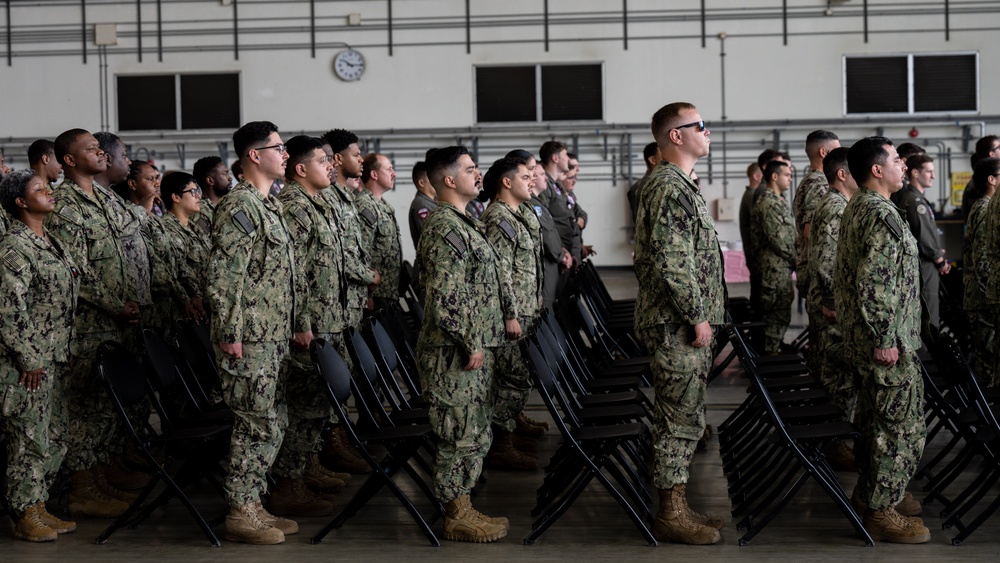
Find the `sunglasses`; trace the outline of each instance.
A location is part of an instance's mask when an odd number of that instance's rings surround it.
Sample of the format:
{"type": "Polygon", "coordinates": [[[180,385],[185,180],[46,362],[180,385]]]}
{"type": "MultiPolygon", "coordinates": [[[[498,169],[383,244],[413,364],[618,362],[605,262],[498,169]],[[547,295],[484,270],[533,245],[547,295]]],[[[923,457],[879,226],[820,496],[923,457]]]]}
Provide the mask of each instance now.
{"type": "Polygon", "coordinates": [[[702,132],[706,130],[706,126],[704,120],[699,121],[690,123],[675,127],[674,129],[682,129],[694,127],[697,127],[699,132],[702,132]]]}

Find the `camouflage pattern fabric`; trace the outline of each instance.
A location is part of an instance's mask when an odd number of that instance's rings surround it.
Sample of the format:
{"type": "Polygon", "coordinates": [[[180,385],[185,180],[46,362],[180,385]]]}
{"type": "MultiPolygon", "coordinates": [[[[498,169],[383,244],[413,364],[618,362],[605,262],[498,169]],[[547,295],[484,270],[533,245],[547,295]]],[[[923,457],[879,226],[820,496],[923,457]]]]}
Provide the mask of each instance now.
{"type": "Polygon", "coordinates": [[[671,488],[674,484],[687,482],[690,458],[704,430],[704,394],[714,346],[692,347],[694,325],[706,321],[716,327],[724,322],[726,296],[721,252],[713,223],[702,195],[690,177],[673,163],[662,162],[652,172],[640,195],[636,229],[635,264],[639,287],[635,311],[635,327],[654,358],[651,362],[655,391],[654,448],[654,485],[659,489],[671,488]]]}
{"type": "MultiPolygon", "coordinates": [[[[808,265],[810,259],[809,252],[804,233],[805,225],[812,225],[815,212],[829,190],[829,184],[823,171],[810,168],[797,187],[792,203],[792,210],[796,226],[795,244],[797,256],[796,264],[797,278],[797,285],[800,295],[805,296],[810,286],[809,276],[811,272],[808,265]]],[[[812,233],[812,226],[810,226],[810,236],[812,233]]]]}
{"type": "Polygon", "coordinates": [[[331,188],[321,192],[336,212],[337,223],[340,227],[344,254],[344,269],[348,283],[346,289],[347,303],[344,309],[346,326],[360,329],[363,312],[367,305],[368,287],[374,280],[374,272],[368,265],[367,249],[363,248],[360,221],[354,202],[354,198],[349,189],[334,183],[331,188]]]}
{"type": "Polygon", "coordinates": [[[425,223],[418,247],[418,253],[426,281],[425,318],[418,337],[417,350],[418,372],[429,410],[430,422],[437,444],[434,466],[433,490],[439,501],[446,502],[469,493],[480,475],[483,461],[492,439],[490,425],[493,406],[493,349],[502,344],[504,339],[503,311],[512,311],[510,299],[502,294],[498,257],[481,230],[482,225],[448,202],[441,202],[425,223]],[[484,352],[484,362],[480,369],[468,371],[464,369],[469,357],[478,352],[484,352]]]}
{"type": "Polygon", "coordinates": [[[380,274],[382,281],[373,293],[374,297],[384,299],[393,303],[399,299],[400,276],[402,265],[401,235],[392,205],[383,199],[377,198],[365,188],[354,199],[360,219],[359,223],[363,243],[369,248],[369,266],[380,274]]]}
{"type": "Polygon", "coordinates": [[[1000,358],[997,354],[997,336],[995,328],[995,314],[987,298],[986,290],[992,265],[985,253],[985,249],[988,239],[988,209],[992,196],[984,196],[973,204],[966,222],[963,251],[963,283],[964,287],[963,306],[970,320],[975,354],[972,364],[974,370],[984,381],[997,382],[997,363],[1000,358]]]}
{"type": "Polygon", "coordinates": [[[203,235],[192,219],[187,226],[182,225],[175,215],[168,213],[161,218],[165,236],[164,243],[170,246],[170,251],[176,259],[178,272],[177,279],[186,292],[189,299],[198,296],[207,296],[208,268],[209,258],[211,250],[210,235],[203,235]]]}
{"type": "Polygon", "coordinates": [[[761,280],[760,308],[763,322],[767,324],[764,329],[764,353],[777,354],[791,320],[791,307],[794,297],[791,275],[796,263],[795,232],[792,217],[784,198],[767,188],[755,201],[751,216],[751,235],[757,256],[756,260],[761,280]]]}
{"type": "Polygon", "coordinates": [[[214,219],[216,204],[214,204],[207,198],[200,199],[200,208],[198,213],[189,218],[193,228],[201,232],[205,239],[211,240],[212,227],[214,219]]]}

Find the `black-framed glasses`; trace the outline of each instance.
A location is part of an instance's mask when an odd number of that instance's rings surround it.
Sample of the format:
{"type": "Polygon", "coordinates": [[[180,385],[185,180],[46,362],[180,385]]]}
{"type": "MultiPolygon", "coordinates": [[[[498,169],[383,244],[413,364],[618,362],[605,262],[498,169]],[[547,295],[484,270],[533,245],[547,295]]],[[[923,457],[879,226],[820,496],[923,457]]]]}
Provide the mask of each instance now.
{"type": "Polygon", "coordinates": [[[705,120],[701,120],[699,121],[690,123],[678,126],[673,129],[682,129],[694,127],[697,127],[699,132],[702,132],[706,130],[705,120]]]}
{"type": "Polygon", "coordinates": [[[286,151],[286,145],[283,143],[279,143],[279,144],[261,147],[254,149],[250,149],[252,150],[261,151],[267,149],[277,149],[280,154],[286,151]]]}
{"type": "Polygon", "coordinates": [[[193,188],[191,189],[183,190],[179,193],[181,197],[188,193],[192,193],[196,195],[200,195],[201,193],[201,189],[199,188],[193,188]]]}

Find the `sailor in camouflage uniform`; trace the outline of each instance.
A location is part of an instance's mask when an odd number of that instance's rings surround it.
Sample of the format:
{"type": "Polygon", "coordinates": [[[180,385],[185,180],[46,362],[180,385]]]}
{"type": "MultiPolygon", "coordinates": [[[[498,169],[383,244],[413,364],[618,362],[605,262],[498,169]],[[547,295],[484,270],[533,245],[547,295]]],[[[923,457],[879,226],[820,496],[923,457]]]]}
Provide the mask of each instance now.
{"type": "Polygon", "coordinates": [[[124,225],[130,221],[120,197],[94,182],[94,176],[105,169],[108,162],[95,137],[83,129],[72,129],[61,134],[55,141],[56,156],[64,166],[64,182],[52,192],[56,201],[55,211],[46,217],[46,228],[70,256],[81,272],[79,297],[71,346],[73,365],[67,376],[68,416],[74,421],[66,435],[67,451],[64,463],[71,472],[73,485],[69,497],[69,510],[74,515],[115,517],[127,509],[127,503],[108,495],[119,493],[108,486],[102,469],[109,460],[118,420],[95,369],[96,353],[99,344],[107,340],[124,343],[126,331],[133,330],[140,319],[137,282],[123,244],[124,225]]]}
{"type": "Polygon", "coordinates": [[[465,213],[465,205],[480,192],[481,174],[464,146],[436,150],[428,160],[428,174],[438,194],[439,205],[425,223],[418,247],[418,254],[426,281],[425,318],[418,337],[417,360],[423,394],[428,404],[431,428],[437,444],[432,489],[437,499],[445,504],[444,537],[449,540],[479,542],[497,541],[506,535],[510,524],[506,519],[488,518],[472,508],[469,494],[477,482],[492,436],[490,428],[493,406],[493,350],[503,343],[505,328],[513,338],[521,335],[517,319],[504,320],[505,313],[514,310],[501,283],[500,262],[479,223],[465,213]]]}
{"type": "MultiPolygon", "coordinates": [[[[993,203],[1000,180],[1000,158],[986,158],[977,163],[973,174],[973,187],[982,195],[973,205],[966,223],[965,243],[963,255],[964,307],[968,314],[973,328],[973,340],[976,356],[973,366],[978,376],[995,386],[1000,384],[1000,372],[997,368],[998,357],[996,323],[996,306],[998,302],[989,299],[990,281],[996,262],[1000,257],[1000,230],[990,230],[1000,227],[1000,223],[991,223],[995,213],[1000,213],[1000,209],[993,203]]],[[[996,296],[998,288],[993,288],[996,296]]]]}
{"type": "Polygon", "coordinates": [[[690,461],[705,429],[705,390],[714,350],[714,329],[724,322],[726,296],[721,249],[705,200],[690,175],[697,161],[709,153],[709,132],[695,106],[687,103],[671,103],[654,113],[651,126],[662,160],[651,173],[639,197],[636,230],[635,265],[640,285],[635,308],[635,328],[650,352],[655,388],[654,451],[654,486],[659,490],[660,504],[653,531],[658,539],[695,544],[718,543],[723,520],[696,513],[687,506],[686,495],[690,461]]]}
{"type": "Polygon", "coordinates": [[[176,278],[184,290],[191,305],[187,312],[190,317],[198,321],[205,320],[205,297],[207,293],[209,255],[211,250],[210,238],[202,233],[201,229],[194,222],[205,200],[201,199],[200,190],[194,176],[181,172],[170,172],[161,181],[161,195],[166,211],[162,219],[162,224],[165,235],[165,243],[176,260],[177,271],[176,278]]]}
{"type": "Polygon", "coordinates": [[[364,244],[369,250],[370,267],[379,273],[382,278],[381,282],[372,295],[377,301],[395,305],[400,297],[399,290],[402,261],[401,235],[393,206],[383,198],[386,193],[393,190],[396,175],[391,162],[385,155],[373,153],[364,157],[364,169],[362,179],[364,187],[355,198],[364,244]]]}
{"type": "MultiPolygon", "coordinates": [[[[234,144],[243,165],[244,180],[219,202],[213,227],[208,290],[212,315],[212,339],[215,344],[225,401],[236,414],[230,448],[230,461],[224,485],[230,511],[225,523],[225,536],[227,540],[261,544],[282,543],[285,535],[299,531],[296,522],[272,517],[261,508],[260,496],[266,489],[266,474],[275,460],[287,420],[286,406],[280,394],[279,379],[281,364],[288,352],[295,301],[295,274],[292,244],[277,199],[268,194],[274,180],[282,176],[287,156],[276,127],[271,122],[250,122],[234,133],[234,144]]],[[[309,334],[295,333],[294,338],[297,345],[308,344],[309,334]]]]}
{"type": "Polygon", "coordinates": [[[7,437],[7,502],[16,516],[14,536],[31,542],[57,540],[57,534],[71,532],[76,528],[75,523],[63,521],[49,514],[45,506],[49,489],[65,455],[64,435],[67,425],[64,385],[70,359],[70,345],[78,287],[78,272],[70,256],[42,227],[44,217],[53,211],[55,201],[46,180],[30,169],[9,173],[0,184],[0,206],[15,219],[0,243],[0,344],[4,359],[0,367],[0,391],[2,395],[0,425],[7,437]]]}
{"type": "MultiPolygon", "coordinates": [[[[526,215],[521,213],[520,208],[530,198],[533,173],[520,159],[508,157],[496,161],[484,177],[484,192],[492,201],[481,218],[488,239],[496,251],[499,258],[501,283],[511,298],[511,309],[505,312],[505,320],[516,319],[524,333],[532,333],[539,319],[542,293],[541,249],[532,235],[532,226],[541,231],[534,213],[526,215]]],[[[537,468],[538,458],[527,451],[519,449],[512,438],[517,426],[517,420],[524,407],[531,390],[530,372],[517,342],[508,342],[496,349],[495,386],[496,403],[493,412],[493,442],[486,460],[489,465],[513,469],[532,470],[537,468]]]]}
{"type": "MultiPolygon", "coordinates": [[[[806,152],[810,162],[809,169],[796,188],[792,204],[792,212],[795,220],[797,261],[796,266],[797,277],[796,282],[800,297],[805,298],[810,288],[809,250],[810,232],[814,213],[829,190],[829,185],[823,170],[823,160],[830,151],[840,146],[839,138],[832,132],[821,130],[810,132],[806,140],[806,152]]],[[[807,311],[811,323],[813,316],[820,316],[820,311],[807,311]]]]}
{"type": "Polygon", "coordinates": [[[199,212],[191,218],[194,226],[202,231],[206,239],[210,239],[215,208],[219,199],[229,193],[232,177],[224,161],[219,156],[207,156],[196,161],[192,170],[192,174],[196,180],[202,196],[199,212]]]}
{"type": "Polygon", "coordinates": [[[760,307],[764,326],[764,354],[778,354],[791,318],[791,307],[794,297],[791,275],[796,263],[795,238],[795,229],[789,209],[783,195],[791,186],[791,169],[786,163],[776,160],[766,165],[764,172],[765,190],[755,199],[751,214],[751,235],[756,254],[757,270],[761,277],[760,307]]]}
{"type": "MultiPolygon", "coordinates": [[[[341,233],[332,206],[322,192],[331,189],[329,177],[333,167],[319,139],[298,135],[287,142],[289,158],[286,168],[286,183],[279,196],[283,216],[290,232],[296,256],[296,276],[302,296],[294,317],[294,331],[298,334],[311,334],[343,350],[344,310],[346,299],[341,233]]],[[[309,516],[329,514],[334,507],[328,498],[318,498],[305,489],[311,486],[323,493],[335,492],[344,486],[349,474],[333,474],[320,467],[313,453],[319,450],[321,433],[333,410],[318,378],[308,349],[302,342],[292,348],[285,366],[285,395],[288,406],[288,427],[272,473],[276,478],[276,486],[270,498],[270,508],[273,513],[309,516]]]]}
{"type": "Polygon", "coordinates": [[[859,479],[857,494],[866,506],[864,525],[873,538],[900,543],[920,543],[929,541],[929,532],[919,519],[910,519],[900,514],[894,506],[904,499],[905,487],[913,475],[921,458],[925,436],[923,386],[916,353],[921,344],[920,329],[919,273],[916,241],[890,199],[892,193],[901,189],[905,167],[889,140],[883,137],[869,137],[856,142],[847,154],[852,175],[861,187],[845,208],[842,219],[834,279],[835,303],[841,329],[861,375],[857,416],[862,435],[856,448],[859,479]]]}

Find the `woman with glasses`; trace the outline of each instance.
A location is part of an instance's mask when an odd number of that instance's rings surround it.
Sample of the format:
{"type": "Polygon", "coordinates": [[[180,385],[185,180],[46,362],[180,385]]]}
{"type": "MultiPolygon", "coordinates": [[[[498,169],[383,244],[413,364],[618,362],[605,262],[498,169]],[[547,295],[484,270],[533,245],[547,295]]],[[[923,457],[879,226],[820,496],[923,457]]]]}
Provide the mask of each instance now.
{"type": "Polygon", "coordinates": [[[51,186],[31,169],[9,173],[0,184],[0,203],[13,220],[0,245],[0,344],[0,406],[0,425],[8,437],[7,500],[16,517],[14,536],[20,539],[36,542],[54,541],[62,533],[73,532],[77,525],[49,515],[45,505],[52,480],[61,464],[67,448],[62,439],[67,421],[62,388],[70,359],[70,341],[79,286],[77,271],[71,258],[43,226],[44,218],[55,209],[51,186]]]}
{"type": "Polygon", "coordinates": [[[171,254],[177,258],[177,276],[189,299],[189,305],[185,310],[188,317],[199,322],[207,321],[203,297],[207,280],[206,275],[210,250],[210,240],[192,221],[192,217],[200,211],[202,193],[194,176],[183,172],[169,172],[161,182],[161,196],[166,210],[162,222],[171,254]]]}

